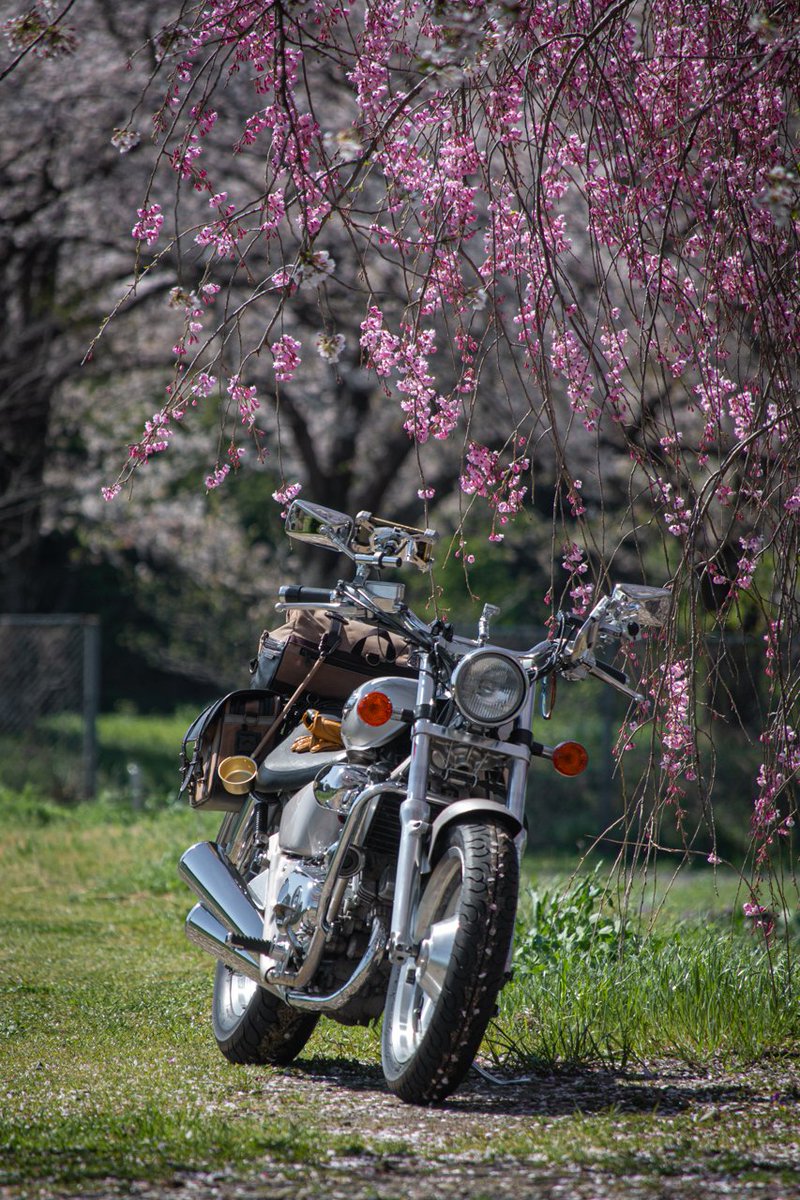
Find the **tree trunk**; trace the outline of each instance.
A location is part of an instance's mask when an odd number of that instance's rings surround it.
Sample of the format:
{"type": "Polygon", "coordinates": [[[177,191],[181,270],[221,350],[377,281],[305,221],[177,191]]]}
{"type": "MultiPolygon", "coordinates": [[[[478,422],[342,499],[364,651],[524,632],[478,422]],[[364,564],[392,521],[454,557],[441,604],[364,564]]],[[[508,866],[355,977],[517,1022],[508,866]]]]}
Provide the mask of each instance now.
{"type": "Polygon", "coordinates": [[[54,302],[61,245],[54,239],[13,247],[10,237],[0,248],[0,338],[0,429],[0,611],[33,611],[38,607],[37,570],[40,548],[44,472],[51,401],[55,378],[62,374],[49,357],[62,324],[54,302]]]}

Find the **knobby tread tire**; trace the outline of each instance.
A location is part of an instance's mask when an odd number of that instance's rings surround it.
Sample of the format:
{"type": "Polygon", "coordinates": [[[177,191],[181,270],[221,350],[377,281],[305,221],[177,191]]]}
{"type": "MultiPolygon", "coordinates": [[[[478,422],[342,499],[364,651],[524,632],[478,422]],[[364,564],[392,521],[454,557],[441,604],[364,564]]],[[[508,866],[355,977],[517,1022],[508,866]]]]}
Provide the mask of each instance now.
{"type": "MultiPolygon", "coordinates": [[[[318,1015],[293,1010],[278,997],[260,987],[254,994],[235,1028],[226,1033],[219,1028],[216,1020],[212,1020],[215,1037],[220,1050],[229,1061],[236,1064],[287,1065],[295,1059],[311,1036],[318,1020],[318,1015]]],[[[222,974],[229,969],[219,962],[214,984],[215,994],[222,981],[222,974]]]]}
{"type": "Polygon", "coordinates": [[[496,999],[503,985],[515,921],[519,879],[518,855],[512,835],[503,823],[490,819],[480,823],[457,822],[447,831],[445,849],[456,847],[462,853],[464,866],[459,906],[459,927],[445,981],[431,1021],[415,1054],[403,1065],[394,1058],[386,1026],[389,1020],[394,988],[398,980],[398,967],[393,972],[384,1022],[383,1043],[384,1071],[389,1089],[408,1104],[438,1104],[458,1087],[470,1068],[495,1009],[496,999]]]}

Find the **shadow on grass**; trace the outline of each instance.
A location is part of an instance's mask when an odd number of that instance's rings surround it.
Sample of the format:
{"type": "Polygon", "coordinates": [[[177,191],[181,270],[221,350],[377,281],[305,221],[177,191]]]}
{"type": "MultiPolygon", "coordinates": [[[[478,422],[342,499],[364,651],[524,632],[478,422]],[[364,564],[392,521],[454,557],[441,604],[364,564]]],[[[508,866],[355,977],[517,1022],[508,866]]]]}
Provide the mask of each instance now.
{"type": "MultiPolygon", "coordinates": [[[[528,1073],[502,1075],[495,1083],[472,1068],[458,1090],[435,1108],[474,1115],[557,1116],[618,1112],[672,1116],[701,1105],[739,1106],[748,1110],[800,1103],[800,1087],[794,1084],[778,1085],[773,1078],[710,1081],[699,1067],[696,1073],[676,1064],[657,1074],[641,1068],[613,1070],[601,1067],[571,1066],[541,1068],[528,1073]]],[[[386,1099],[389,1095],[380,1067],[349,1058],[316,1056],[296,1061],[288,1071],[297,1076],[322,1080],[356,1093],[372,1093],[386,1099]]]]}

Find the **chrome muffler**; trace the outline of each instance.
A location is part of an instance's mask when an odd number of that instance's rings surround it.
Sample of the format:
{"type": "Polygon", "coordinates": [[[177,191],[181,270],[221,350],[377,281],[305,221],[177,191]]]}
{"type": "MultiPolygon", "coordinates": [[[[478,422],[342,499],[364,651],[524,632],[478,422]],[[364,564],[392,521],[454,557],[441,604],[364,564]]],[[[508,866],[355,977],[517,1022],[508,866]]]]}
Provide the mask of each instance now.
{"type": "Polygon", "coordinates": [[[217,958],[226,966],[259,984],[263,984],[258,962],[247,952],[233,947],[227,943],[228,929],[199,902],[190,912],[186,919],[185,932],[190,942],[217,958]]]}
{"type": "MultiPolygon", "coordinates": [[[[236,969],[249,974],[237,961],[242,952],[228,945],[216,926],[222,927],[225,935],[230,932],[245,940],[260,941],[263,937],[263,917],[253,900],[244,880],[217,843],[201,842],[188,849],[179,860],[178,869],[182,878],[199,899],[201,910],[216,923],[199,917],[195,908],[187,920],[187,934],[193,942],[226,961],[218,946],[237,957],[236,969]]],[[[257,966],[256,960],[245,953],[240,962],[257,966]]]]}

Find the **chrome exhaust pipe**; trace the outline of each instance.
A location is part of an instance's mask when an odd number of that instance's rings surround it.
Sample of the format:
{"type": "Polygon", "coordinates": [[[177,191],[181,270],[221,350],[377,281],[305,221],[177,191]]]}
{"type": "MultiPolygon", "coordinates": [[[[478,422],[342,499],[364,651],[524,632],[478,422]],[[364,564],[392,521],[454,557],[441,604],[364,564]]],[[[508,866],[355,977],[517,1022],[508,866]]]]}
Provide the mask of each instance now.
{"type": "Polygon", "coordinates": [[[246,952],[230,946],[227,942],[228,929],[199,903],[190,912],[186,919],[185,932],[190,942],[222,961],[224,965],[259,984],[263,984],[258,964],[254,958],[246,952]]]}
{"type": "Polygon", "coordinates": [[[188,849],[181,858],[178,865],[180,875],[201,902],[201,906],[228,931],[247,939],[258,941],[263,938],[263,916],[254,903],[244,880],[218,844],[209,842],[200,842],[188,849]]]}
{"type": "Polygon", "coordinates": [[[355,996],[372,973],[373,966],[383,957],[388,940],[387,931],[377,919],[374,923],[368,946],[361,960],[349,980],[330,995],[310,995],[303,992],[287,991],[285,997],[291,1007],[307,1011],[332,1011],[342,1008],[355,996]]]}

